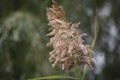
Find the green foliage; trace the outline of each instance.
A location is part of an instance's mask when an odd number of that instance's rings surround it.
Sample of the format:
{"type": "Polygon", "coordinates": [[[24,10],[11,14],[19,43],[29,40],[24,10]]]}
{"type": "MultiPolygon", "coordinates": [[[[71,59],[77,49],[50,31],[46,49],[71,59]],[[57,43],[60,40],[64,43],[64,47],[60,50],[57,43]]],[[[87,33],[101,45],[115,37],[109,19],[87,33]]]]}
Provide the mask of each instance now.
{"type": "MultiPolygon", "coordinates": [[[[2,49],[1,54],[1,55],[5,55],[4,56],[3,60],[5,60],[4,64],[6,65],[0,65],[3,66],[5,71],[4,72],[9,75],[8,73],[11,72],[13,72],[9,74],[14,77],[11,79],[21,79],[19,78],[24,77],[26,78],[27,76],[32,77],[32,75],[35,75],[36,71],[39,71],[39,69],[41,62],[40,62],[42,58],[44,58],[42,53],[44,52],[44,48],[45,48],[43,41],[44,41],[44,38],[42,38],[42,35],[44,35],[44,30],[42,30],[42,26],[40,26],[40,19],[34,16],[33,15],[26,12],[18,12],[11,14],[8,18],[7,17],[3,23],[3,25],[0,29],[0,45],[2,49]]],[[[4,76],[5,77],[7,78],[4,79],[10,79],[4,76]]]]}

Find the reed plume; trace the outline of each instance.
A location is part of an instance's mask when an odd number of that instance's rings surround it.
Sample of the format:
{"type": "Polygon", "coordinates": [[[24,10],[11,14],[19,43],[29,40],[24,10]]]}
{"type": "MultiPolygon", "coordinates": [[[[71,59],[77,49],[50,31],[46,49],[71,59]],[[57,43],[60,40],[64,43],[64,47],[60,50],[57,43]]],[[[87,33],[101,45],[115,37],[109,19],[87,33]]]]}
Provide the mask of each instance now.
{"type": "Polygon", "coordinates": [[[46,9],[47,13],[48,22],[50,22],[47,24],[51,26],[50,31],[51,32],[46,35],[51,37],[49,43],[48,41],[47,46],[52,46],[53,48],[53,50],[48,54],[50,54],[49,61],[52,62],[52,66],[55,67],[55,66],[59,66],[63,69],[61,70],[69,70],[74,67],[75,64],[79,65],[81,63],[88,64],[92,69],[91,63],[95,60],[89,57],[88,56],[88,55],[93,53],[94,52],[90,49],[89,45],[85,45],[83,44],[84,40],[81,38],[86,35],[86,33],[82,33],[82,34],[77,30],[77,26],[78,27],[80,23],[75,23],[75,24],[68,21],[66,17],[65,12],[62,6],[59,6],[54,0],[51,2],[53,2],[52,6],[46,9]]]}

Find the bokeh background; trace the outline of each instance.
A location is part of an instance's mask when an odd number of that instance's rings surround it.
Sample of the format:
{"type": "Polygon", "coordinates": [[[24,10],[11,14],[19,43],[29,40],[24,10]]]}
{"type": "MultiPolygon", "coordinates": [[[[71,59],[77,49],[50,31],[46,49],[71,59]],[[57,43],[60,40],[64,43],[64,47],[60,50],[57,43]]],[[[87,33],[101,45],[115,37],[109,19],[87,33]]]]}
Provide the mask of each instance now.
{"type": "MultiPolygon", "coordinates": [[[[49,41],[49,37],[44,36],[49,32],[48,30],[49,26],[47,25],[46,8],[47,7],[51,5],[51,0],[0,0],[0,80],[25,80],[29,78],[41,77],[44,76],[58,74],[63,74],[76,75],[74,69],[69,72],[62,71],[60,68],[53,68],[52,69],[51,64],[48,60],[49,54],[48,54],[51,49],[51,48],[46,47],[46,43],[49,41]]],[[[66,12],[66,14],[70,22],[71,21],[75,23],[80,22],[81,22],[81,24],[79,28],[81,32],[87,33],[89,35],[83,38],[87,41],[86,42],[85,44],[89,44],[91,45],[94,35],[95,19],[96,13],[98,16],[98,22],[99,28],[98,37],[96,42],[95,49],[94,49],[96,54],[93,56],[97,63],[95,66],[95,71],[89,70],[86,77],[86,80],[120,80],[120,26],[120,0],[56,0],[59,4],[63,6],[66,12]]]]}

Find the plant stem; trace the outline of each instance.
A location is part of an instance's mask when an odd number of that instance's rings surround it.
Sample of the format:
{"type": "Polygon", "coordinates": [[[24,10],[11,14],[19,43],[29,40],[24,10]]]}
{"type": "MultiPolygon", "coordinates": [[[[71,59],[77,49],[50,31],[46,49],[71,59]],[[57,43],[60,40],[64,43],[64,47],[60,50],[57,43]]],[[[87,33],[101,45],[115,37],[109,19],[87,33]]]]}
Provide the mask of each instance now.
{"type": "MultiPolygon", "coordinates": [[[[98,33],[98,23],[97,14],[95,17],[95,28],[94,37],[91,47],[92,51],[93,50],[97,39],[98,33]]],[[[83,71],[83,76],[82,74],[81,80],[84,80],[86,74],[88,69],[88,65],[85,65],[83,71]]],[[[89,57],[92,57],[92,54],[89,54],[89,57]]]]}
{"type": "Polygon", "coordinates": [[[76,65],[76,71],[78,74],[78,78],[81,80],[81,75],[79,65],[76,65]]]}

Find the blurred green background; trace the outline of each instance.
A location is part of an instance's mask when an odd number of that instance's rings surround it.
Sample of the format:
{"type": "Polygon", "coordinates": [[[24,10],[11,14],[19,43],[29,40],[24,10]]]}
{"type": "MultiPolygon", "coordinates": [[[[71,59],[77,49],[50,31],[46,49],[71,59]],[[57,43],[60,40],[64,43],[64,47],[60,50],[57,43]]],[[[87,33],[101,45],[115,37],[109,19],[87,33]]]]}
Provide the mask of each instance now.
{"type": "MultiPolygon", "coordinates": [[[[47,25],[46,8],[47,7],[51,5],[51,0],[0,0],[0,80],[25,80],[29,78],[39,77],[44,76],[56,74],[65,74],[76,75],[76,74],[73,68],[69,73],[61,70],[61,69],[57,67],[58,68],[52,69],[51,64],[48,60],[50,48],[46,47],[46,43],[49,41],[49,37],[44,36],[49,32],[48,30],[49,26],[47,25]]],[[[58,3],[64,7],[66,14],[69,20],[76,23],[80,21],[81,23],[80,27],[80,31],[88,34],[88,36],[83,38],[86,40],[86,43],[91,44],[94,36],[94,33],[95,15],[98,14],[99,32],[97,40],[95,47],[95,53],[97,53],[93,56],[97,63],[95,66],[95,70],[93,71],[89,70],[88,72],[85,80],[120,80],[120,26],[120,0],[56,0],[58,3]],[[96,11],[97,8],[97,13],[96,11]]]]}

